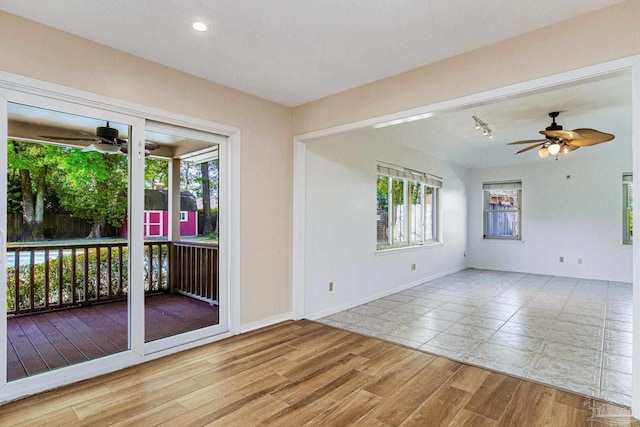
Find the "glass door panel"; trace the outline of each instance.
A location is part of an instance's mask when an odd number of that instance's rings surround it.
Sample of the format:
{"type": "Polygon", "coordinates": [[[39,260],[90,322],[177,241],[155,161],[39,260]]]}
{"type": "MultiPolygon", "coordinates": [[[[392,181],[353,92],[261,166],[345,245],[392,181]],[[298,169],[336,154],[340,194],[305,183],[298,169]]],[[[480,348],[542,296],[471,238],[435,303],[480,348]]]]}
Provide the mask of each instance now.
{"type": "Polygon", "coordinates": [[[162,126],[162,130],[152,127],[146,131],[148,154],[145,167],[145,203],[144,212],[146,281],[145,286],[145,341],[150,342],[220,324],[219,301],[218,235],[218,190],[220,186],[218,168],[218,144],[212,142],[217,136],[187,129],[162,126]]]}
{"type": "Polygon", "coordinates": [[[128,295],[129,291],[127,224],[129,165],[127,153],[130,125],[101,118],[83,116],[15,103],[8,103],[7,173],[7,204],[6,289],[1,290],[7,294],[7,380],[11,381],[124,351],[130,348],[128,295]]]}

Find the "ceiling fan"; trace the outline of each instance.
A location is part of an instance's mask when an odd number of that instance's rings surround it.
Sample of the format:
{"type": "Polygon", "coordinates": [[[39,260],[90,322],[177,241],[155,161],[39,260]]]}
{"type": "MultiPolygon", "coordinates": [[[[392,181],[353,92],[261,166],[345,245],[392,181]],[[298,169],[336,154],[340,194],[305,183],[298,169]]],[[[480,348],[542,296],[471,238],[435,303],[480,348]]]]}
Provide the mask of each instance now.
{"type": "MultiPolygon", "coordinates": [[[[63,137],[42,135],[40,136],[51,140],[66,141],[94,141],[81,151],[96,151],[108,154],[127,154],[128,150],[128,140],[119,138],[119,131],[109,126],[108,120],[105,126],[96,127],[95,136],[83,131],[78,132],[86,137],[63,137]]],[[[148,155],[151,150],[159,149],[159,144],[149,141],[145,141],[145,154],[148,155]]]]}
{"type": "Polygon", "coordinates": [[[534,143],[515,153],[518,154],[540,147],[538,153],[541,158],[545,158],[550,155],[555,156],[561,152],[566,154],[581,147],[593,146],[600,143],[609,141],[615,138],[614,134],[605,133],[594,129],[586,128],[581,128],[570,131],[564,130],[562,126],[557,124],[555,120],[558,116],[560,112],[550,112],[548,116],[552,118],[552,123],[543,131],[538,132],[547,138],[539,140],[525,140],[512,142],[507,145],[528,144],[534,143]]]}

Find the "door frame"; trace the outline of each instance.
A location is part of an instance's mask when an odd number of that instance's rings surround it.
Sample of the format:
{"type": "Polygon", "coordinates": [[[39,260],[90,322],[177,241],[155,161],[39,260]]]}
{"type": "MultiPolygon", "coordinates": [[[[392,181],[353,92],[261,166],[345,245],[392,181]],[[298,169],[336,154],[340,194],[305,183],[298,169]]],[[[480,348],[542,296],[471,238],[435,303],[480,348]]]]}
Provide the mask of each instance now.
{"type": "MultiPolygon", "coordinates": [[[[144,346],[144,294],[142,286],[129,292],[129,350],[82,363],[9,382],[6,375],[7,329],[6,315],[0,317],[0,403],[104,374],[231,336],[240,332],[240,217],[232,214],[240,211],[240,176],[241,132],[239,128],[170,112],[159,109],[0,71],[0,139],[6,144],[8,136],[8,102],[16,102],[83,115],[90,115],[93,110],[114,121],[132,125],[131,139],[133,146],[142,147],[130,154],[130,188],[143,188],[145,124],[147,120],[224,136],[226,141],[221,144],[220,187],[220,250],[219,254],[220,276],[220,295],[226,299],[220,302],[228,307],[221,323],[227,324],[224,331],[185,334],[181,339],[179,335],[163,346],[144,346]]],[[[130,196],[130,235],[143,236],[143,200],[130,196]]],[[[6,269],[6,192],[0,192],[0,268],[6,269]]],[[[130,258],[143,257],[143,239],[130,240],[130,258]]],[[[130,278],[142,281],[143,273],[142,263],[131,263],[130,278]]],[[[6,307],[6,280],[0,291],[0,306],[6,307]]],[[[7,153],[5,149],[0,151],[0,168],[6,168],[7,153]]],[[[6,188],[7,180],[6,173],[0,173],[0,188],[6,188]]]]}

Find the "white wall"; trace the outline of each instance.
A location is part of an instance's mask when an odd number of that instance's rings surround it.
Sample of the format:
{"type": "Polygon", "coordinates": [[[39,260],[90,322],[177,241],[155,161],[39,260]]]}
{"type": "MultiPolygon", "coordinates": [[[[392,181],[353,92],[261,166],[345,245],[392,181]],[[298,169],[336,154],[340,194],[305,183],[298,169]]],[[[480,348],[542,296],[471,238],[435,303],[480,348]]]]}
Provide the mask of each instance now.
{"type": "Polygon", "coordinates": [[[632,171],[632,159],[628,157],[610,157],[612,158],[543,160],[527,165],[469,170],[468,249],[470,267],[617,281],[632,282],[632,245],[622,245],[622,173],[632,171]],[[508,242],[492,240],[483,240],[482,183],[485,182],[522,179],[522,242],[508,242]],[[560,256],[564,256],[564,263],[559,262],[560,256]],[[582,258],[583,263],[578,265],[578,258],[582,258]]]}
{"type": "Polygon", "coordinates": [[[455,271],[465,267],[467,200],[465,185],[467,178],[466,171],[405,147],[374,140],[357,133],[347,133],[307,144],[306,159],[306,198],[305,317],[315,318],[383,296],[413,284],[455,271]],[[444,182],[441,194],[441,221],[443,244],[432,246],[376,253],[376,161],[384,161],[441,176],[444,182]],[[334,282],[334,291],[329,293],[329,282],[334,282]],[[412,263],[416,263],[416,271],[409,270],[412,263]]]}

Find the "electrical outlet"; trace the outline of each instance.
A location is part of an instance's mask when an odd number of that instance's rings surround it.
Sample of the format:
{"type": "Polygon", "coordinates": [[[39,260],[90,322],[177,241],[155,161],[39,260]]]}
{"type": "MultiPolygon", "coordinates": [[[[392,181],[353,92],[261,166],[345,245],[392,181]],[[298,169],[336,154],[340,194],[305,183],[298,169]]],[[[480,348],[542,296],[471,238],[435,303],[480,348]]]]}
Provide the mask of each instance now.
{"type": "Polygon", "coordinates": [[[414,263],[413,264],[412,263],[410,267],[411,271],[417,270],[416,269],[416,264],[414,263]]]}
{"type": "Polygon", "coordinates": [[[334,288],[334,284],[333,282],[329,282],[329,292],[332,292],[334,288]]]}
{"type": "Polygon", "coordinates": [[[559,258],[559,262],[562,263],[564,262],[564,257],[562,256],[560,257],[559,258]]]}
{"type": "Polygon", "coordinates": [[[578,258],[578,260],[577,258],[578,264],[582,264],[583,260],[582,258],[578,258]]]}

